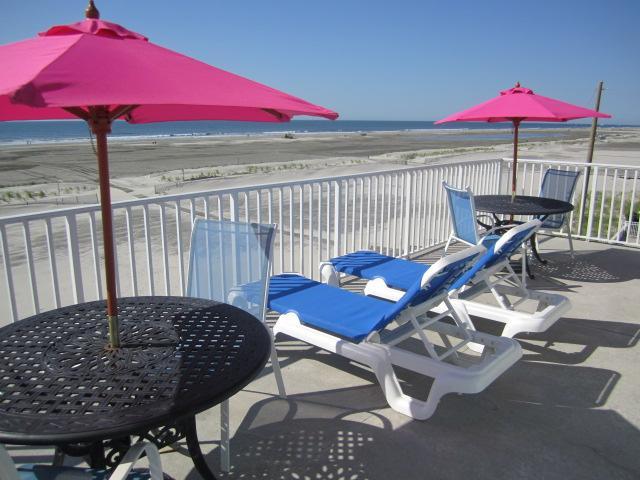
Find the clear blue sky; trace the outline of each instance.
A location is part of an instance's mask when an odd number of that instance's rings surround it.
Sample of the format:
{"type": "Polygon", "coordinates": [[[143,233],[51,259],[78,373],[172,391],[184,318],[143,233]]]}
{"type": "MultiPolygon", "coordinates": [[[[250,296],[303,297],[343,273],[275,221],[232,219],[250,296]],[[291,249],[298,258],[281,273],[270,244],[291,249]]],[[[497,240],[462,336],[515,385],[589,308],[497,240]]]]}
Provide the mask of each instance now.
{"type": "MultiPolygon", "coordinates": [[[[526,2],[487,0],[385,0],[287,0],[234,1],[208,0],[95,0],[103,18],[139,32],[159,44],[338,111],[343,119],[400,120],[434,120],[487,99],[518,81],[538,93],[588,107],[593,106],[597,81],[606,82],[601,110],[614,115],[613,123],[640,123],[640,0],[539,0],[526,2]]],[[[82,19],[86,0],[3,0],[0,21],[0,45],[30,37],[54,24],[69,23],[82,19]]]]}

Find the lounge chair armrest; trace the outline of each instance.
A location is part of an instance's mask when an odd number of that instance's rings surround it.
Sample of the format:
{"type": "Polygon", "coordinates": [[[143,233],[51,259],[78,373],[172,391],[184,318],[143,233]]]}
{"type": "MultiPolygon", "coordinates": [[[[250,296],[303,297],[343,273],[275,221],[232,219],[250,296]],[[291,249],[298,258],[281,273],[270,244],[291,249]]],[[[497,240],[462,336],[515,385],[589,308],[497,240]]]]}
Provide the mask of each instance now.
{"type": "Polygon", "coordinates": [[[111,480],[125,480],[131,471],[136,462],[141,458],[145,453],[149,462],[149,468],[151,480],[163,480],[163,475],[161,461],[159,452],[157,448],[154,444],[147,442],[138,442],[129,449],[119,464],[108,479],[111,480]]]}

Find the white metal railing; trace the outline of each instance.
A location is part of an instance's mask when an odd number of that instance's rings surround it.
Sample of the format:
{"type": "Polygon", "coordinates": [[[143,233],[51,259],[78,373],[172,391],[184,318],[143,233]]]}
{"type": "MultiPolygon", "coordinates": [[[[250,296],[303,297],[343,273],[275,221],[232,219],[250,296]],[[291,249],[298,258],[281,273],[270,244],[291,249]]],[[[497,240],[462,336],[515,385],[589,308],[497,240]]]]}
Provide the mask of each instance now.
{"type": "MultiPolygon", "coordinates": [[[[570,215],[569,221],[573,238],[587,239],[631,246],[640,246],[637,224],[640,210],[640,166],[594,163],[590,164],[575,162],[544,160],[518,159],[518,194],[538,195],[544,173],[549,167],[580,172],[572,203],[576,206],[570,215]]],[[[511,159],[503,159],[505,167],[501,190],[504,194],[510,190],[510,181],[511,159]]]]}
{"type": "MultiPolygon", "coordinates": [[[[455,185],[469,185],[477,194],[499,191],[504,163],[499,160],[484,160],[426,166],[363,174],[252,186],[157,197],[114,203],[113,207],[118,296],[145,295],[181,295],[185,292],[191,225],[196,217],[236,219],[241,221],[277,223],[279,227],[274,251],[274,272],[297,271],[314,278],[318,277],[317,266],[319,261],[357,249],[373,249],[392,255],[407,255],[444,242],[449,235],[449,221],[445,195],[441,186],[443,179],[455,185]]],[[[102,239],[99,206],[90,206],[0,218],[0,323],[5,319],[15,320],[62,305],[104,298],[102,239]]]]}
{"type": "MultiPolygon", "coordinates": [[[[371,173],[233,188],[118,202],[113,205],[117,269],[117,288],[120,296],[166,294],[182,295],[185,290],[191,225],[196,217],[236,219],[241,221],[277,223],[279,227],[274,252],[274,272],[297,271],[314,278],[318,277],[317,266],[319,261],[357,249],[372,249],[393,255],[408,255],[442,243],[447,239],[449,232],[448,208],[441,184],[443,180],[458,186],[470,186],[475,193],[508,193],[510,186],[510,161],[506,159],[442,164],[371,173]]],[[[63,305],[104,298],[102,239],[99,206],[81,207],[0,218],[0,324],[63,305]]],[[[581,172],[573,201],[575,208],[570,217],[573,237],[634,246],[640,246],[637,215],[640,207],[640,167],[629,166],[521,159],[519,163],[518,193],[537,195],[545,169],[550,167],[581,172]]]]}

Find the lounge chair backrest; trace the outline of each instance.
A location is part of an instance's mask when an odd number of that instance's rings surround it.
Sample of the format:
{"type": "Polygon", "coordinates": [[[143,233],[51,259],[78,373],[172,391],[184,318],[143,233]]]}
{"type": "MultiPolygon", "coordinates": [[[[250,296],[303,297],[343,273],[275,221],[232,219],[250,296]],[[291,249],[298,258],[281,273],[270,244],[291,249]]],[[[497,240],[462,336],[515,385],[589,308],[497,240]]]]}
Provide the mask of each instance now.
{"type": "Polygon", "coordinates": [[[407,306],[420,304],[443,293],[448,292],[451,287],[473,264],[482,254],[486,252],[486,248],[481,245],[476,245],[450,255],[443,257],[434,264],[407,290],[403,296],[395,305],[394,315],[398,313],[407,306]]]}
{"type": "Polygon", "coordinates": [[[421,278],[417,279],[413,284],[397,302],[389,304],[389,308],[380,319],[376,326],[376,330],[382,329],[393,320],[407,307],[420,304],[448,291],[452,285],[473,265],[474,260],[487,251],[483,245],[476,245],[442,258],[429,268],[421,278]]]}
{"type": "Polygon", "coordinates": [[[447,194],[453,232],[453,235],[457,238],[472,245],[478,244],[479,239],[477,228],[475,206],[472,192],[470,188],[462,189],[457,189],[443,182],[443,186],[447,194]]]}
{"type": "MultiPolygon", "coordinates": [[[[567,202],[571,201],[580,172],[576,171],[567,171],[550,168],[546,170],[543,178],[540,191],[540,197],[550,198],[567,202]]],[[[543,222],[543,228],[558,228],[562,227],[566,214],[549,215],[543,222]]]]}
{"type": "Polygon", "coordinates": [[[510,229],[490,248],[487,251],[480,259],[453,284],[452,290],[456,290],[467,283],[481,270],[492,266],[508,258],[526,241],[539,229],[542,223],[539,219],[534,219],[510,229]]]}
{"type": "Polygon", "coordinates": [[[542,225],[542,221],[538,219],[532,219],[532,220],[517,226],[510,229],[494,244],[493,249],[495,255],[502,257],[513,254],[518,248],[524,242],[542,225]]]}
{"type": "Polygon", "coordinates": [[[220,220],[196,219],[192,230],[187,295],[192,297],[203,298],[233,304],[250,313],[260,320],[264,318],[269,279],[271,254],[276,226],[220,220]]]}

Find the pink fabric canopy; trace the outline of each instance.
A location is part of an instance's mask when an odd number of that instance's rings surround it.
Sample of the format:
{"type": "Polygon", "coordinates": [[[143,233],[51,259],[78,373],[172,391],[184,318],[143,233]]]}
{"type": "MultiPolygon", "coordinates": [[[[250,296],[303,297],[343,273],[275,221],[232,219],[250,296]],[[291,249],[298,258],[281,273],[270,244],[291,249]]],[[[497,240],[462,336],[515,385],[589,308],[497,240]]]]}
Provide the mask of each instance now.
{"type": "Polygon", "coordinates": [[[550,98],[535,94],[531,89],[525,88],[516,83],[514,88],[501,91],[499,96],[463,111],[455,113],[434,123],[439,124],[449,122],[473,122],[477,121],[488,122],[503,122],[508,121],[513,123],[514,131],[512,174],[512,200],[516,194],[518,141],[518,131],[521,121],[558,122],[563,122],[569,120],[589,117],[608,118],[612,116],[597,111],[588,109],[550,98]]]}
{"type": "Polygon", "coordinates": [[[519,83],[513,88],[501,91],[499,96],[463,111],[455,113],[434,123],[439,124],[448,122],[469,121],[501,122],[518,120],[523,121],[562,122],[569,120],[589,117],[610,118],[610,115],[581,107],[550,98],[535,94],[531,89],[521,87],[519,83]]]}
{"type": "Polygon", "coordinates": [[[0,120],[29,120],[78,118],[61,107],[82,107],[102,105],[112,108],[121,105],[138,105],[124,118],[132,123],[186,120],[232,120],[278,122],[290,120],[294,115],[308,115],[336,119],[337,113],[245,78],[225,71],[151,43],[143,36],[112,23],[97,19],[87,19],[71,25],[56,26],[34,38],[0,47],[0,64],[3,68],[3,74],[0,78],[0,120]]]}
{"type": "Polygon", "coordinates": [[[107,138],[113,120],[122,119],[132,123],[190,120],[223,120],[285,122],[297,114],[337,119],[337,113],[258,83],[219,69],[151,43],[143,36],[112,23],[99,20],[99,13],[91,0],[86,12],[87,20],[70,25],[53,27],[36,38],[0,46],[0,64],[3,70],[0,80],[0,121],[83,118],[96,136],[105,259],[105,272],[107,295],[107,314],[110,348],[120,348],[117,307],[112,217],[109,178],[107,138]]]}

